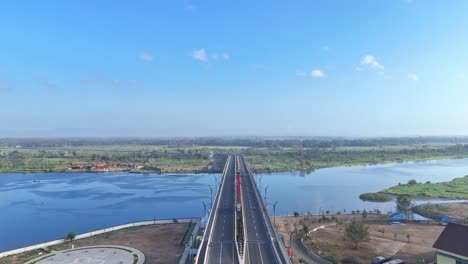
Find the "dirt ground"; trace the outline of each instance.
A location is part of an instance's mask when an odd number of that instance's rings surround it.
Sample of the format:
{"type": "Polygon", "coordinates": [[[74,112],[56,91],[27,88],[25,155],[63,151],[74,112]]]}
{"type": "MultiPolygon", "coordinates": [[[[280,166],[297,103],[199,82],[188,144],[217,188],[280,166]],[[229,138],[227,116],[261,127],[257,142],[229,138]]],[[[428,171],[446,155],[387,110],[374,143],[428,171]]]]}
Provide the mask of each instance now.
{"type": "MultiPolygon", "coordinates": [[[[183,252],[184,247],[178,246],[188,227],[188,223],[174,223],[172,224],[167,224],[130,228],[88,238],[62,244],[51,247],[52,250],[62,250],[70,248],[73,243],[75,247],[98,245],[119,245],[132,247],[141,250],[146,256],[148,264],[159,263],[174,263],[177,256],[183,252]]],[[[38,250],[30,253],[26,253],[15,257],[11,256],[0,260],[0,264],[19,264],[24,262],[37,256],[38,250]]]]}
{"type": "MultiPolygon", "coordinates": [[[[435,241],[443,230],[443,226],[432,224],[410,224],[403,226],[393,226],[388,223],[378,221],[374,224],[372,220],[387,220],[386,216],[369,215],[366,219],[366,222],[369,226],[370,240],[361,244],[358,250],[353,249],[351,242],[343,240],[345,224],[341,224],[328,226],[323,229],[319,229],[315,232],[310,232],[308,236],[304,240],[309,247],[322,256],[333,256],[339,261],[348,260],[348,263],[369,263],[372,258],[379,255],[387,255],[405,260],[408,263],[415,263],[418,258],[424,258],[427,263],[435,262],[434,250],[432,246],[435,241]],[[384,234],[378,231],[384,229],[384,234]],[[397,234],[396,241],[394,234],[397,234]],[[408,241],[407,233],[410,236],[408,241]]],[[[302,231],[304,223],[311,230],[316,227],[329,224],[330,223],[318,223],[319,217],[277,217],[276,222],[278,232],[284,236],[285,245],[289,247],[289,235],[294,229],[295,224],[299,235],[305,235],[302,231]]],[[[335,217],[342,222],[354,220],[361,221],[363,218],[358,215],[340,215],[335,217]]]]}
{"type": "Polygon", "coordinates": [[[443,215],[458,219],[467,219],[468,217],[468,203],[442,203],[440,204],[431,204],[430,207],[436,215],[443,215]]]}
{"type": "MultiPolygon", "coordinates": [[[[289,236],[291,232],[295,230],[295,225],[297,230],[301,230],[305,223],[310,231],[314,228],[331,223],[336,222],[331,219],[334,217],[340,221],[353,221],[351,220],[359,221],[363,218],[358,214],[350,215],[352,214],[343,214],[339,215],[334,215],[326,216],[331,222],[320,221],[321,217],[315,215],[313,216],[300,216],[296,217],[292,216],[282,216],[278,217],[274,220],[275,226],[277,233],[283,235],[285,241],[285,245],[289,245],[289,236]]],[[[376,215],[372,214],[367,216],[366,220],[382,220],[387,219],[387,216],[381,215],[376,215]]]]}

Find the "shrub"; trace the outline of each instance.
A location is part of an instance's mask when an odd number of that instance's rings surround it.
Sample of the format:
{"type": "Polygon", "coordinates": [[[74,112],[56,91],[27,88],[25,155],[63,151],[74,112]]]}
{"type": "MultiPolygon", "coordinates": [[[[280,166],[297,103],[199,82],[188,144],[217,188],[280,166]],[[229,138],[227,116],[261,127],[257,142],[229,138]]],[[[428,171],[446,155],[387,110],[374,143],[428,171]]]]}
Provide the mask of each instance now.
{"type": "Polygon", "coordinates": [[[391,201],[392,200],[392,196],[386,194],[380,193],[364,193],[359,196],[361,200],[366,201],[385,202],[391,201]]]}

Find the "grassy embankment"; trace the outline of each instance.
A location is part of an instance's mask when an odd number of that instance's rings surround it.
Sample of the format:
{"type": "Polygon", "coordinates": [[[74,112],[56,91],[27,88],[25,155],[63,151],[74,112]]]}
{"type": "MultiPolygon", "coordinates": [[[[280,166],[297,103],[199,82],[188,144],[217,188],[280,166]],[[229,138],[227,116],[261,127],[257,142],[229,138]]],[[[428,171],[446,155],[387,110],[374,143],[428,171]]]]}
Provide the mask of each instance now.
{"type": "Polygon", "coordinates": [[[438,159],[463,158],[468,157],[468,147],[459,148],[452,145],[400,145],[398,146],[360,147],[343,147],[321,148],[248,148],[240,149],[240,153],[245,155],[251,164],[254,170],[258,172],[264,172],[298,170],[306,171],[320,168],[342,166],[362,165],[412,161],[424,161],[438,159]]]}
{"type": "Polygon", "coordinates": [[[413,211],[416,213],[428,218],[436,219],[441,216],[448,216],[454,219],[465,220],[463,221],[468,222],[468,203],[444,203],[440,204],[425,204],[413,207],[413,211]]]}
{"type": "Polygon", "coordinates": [[[49,147],[39,146],[27,148],[20,148],[8,147],[0,148],[0,172],[56,172],[65,171],[73,164],[95,164],[102,161],[108,163],[137,163],[162,168],[163,172],[196,172],[207,171],[208,166],[213,166],[213,172],[218,172],[222,170],[226,155],[230,153],[244,154],[255,172],[289,171],[294,170],[310,171],[315,169],[327,167],[375,164],[382,163],[412,161],[422,161],[436,159],[468,157],[468,145],[441,144],[425,145],[412,144],[408,145],[375,146],[307,147],[256,147],[234,146],[192,146],[144,145],[130,145],[109,144],[107,145],[58,146],[49,147]],[[209,158],[211,153],[215,153],[214,160],[209,158]]]}
{"type": "MultiPolygon", "coordinates": [[[[391,199],[391,195],[395,196],[406,195],[414,198],[433,199],[441,198],[445,199],[460,200],[468,199],[468,176],[464,176],[466,177],[454,179],[448,182],[434,183],[427,182],[425,183],[418,183],[412,179],[406,184],[401,184],[381,191],[376,193],[365,193],[360,195],[360,199],[368,201],[375,201],[380,202],[387,198],[391,199]]],[[[427,214],[431,214],[428,210],[427,214]]]]}
{"type": "Polygon", "coordinates": [[[412,197],[419,198],[435,198],[458,199],[468,199],[468,176],[461,178],[457,178],[452,180],[448,182],[434,183],[415,183],[401,184],[381,191],[380,193],[395,195],[408,195],[412,197]]]}
{"type": "Polygon", "coordinates": [[[210,156],[212,149],[208,148],[172,148],[165,146],[120,146],[113,145],[109,146],[98,146],[66,147],[19,149],[4,148],[0,150],[0,172],[59,172],[66,171],[73,164],[95,164],[100,162],[113,163],[131,163],[144,164],[151,167],[157,167],[161,168],[163,172],[196,172],[207,171],[208,166],[213,166],[213,170],[217,171],[224,166],[225,156],[219,155],[210,156]]]}

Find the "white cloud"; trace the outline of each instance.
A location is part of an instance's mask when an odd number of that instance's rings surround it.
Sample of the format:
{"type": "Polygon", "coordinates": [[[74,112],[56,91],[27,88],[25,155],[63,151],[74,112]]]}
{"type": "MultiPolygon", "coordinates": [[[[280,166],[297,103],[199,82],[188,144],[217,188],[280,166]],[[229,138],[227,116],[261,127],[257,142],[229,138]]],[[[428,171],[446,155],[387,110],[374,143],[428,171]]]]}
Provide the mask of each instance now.
{"type": "Polygon", "coordinates": [[[139,57],[141,59],[139,60],[146,61],[152,61],[154,60],[154,56],[152,54],[144,52],[145,53],[141,53],[139,57]]]}
{"type": "Polygon", "coordinates": [[[327,52],[331,50],[332,49],[328,46],[323,46],[322,49],[322,51],[327,52]]]}
{"type": "Polygon", "coordinates": [[[325,73],[322,71],[318,69],[315,69],[310,72],[310,76],[316,78],[321,78],[325,76],[325,73]]]}
{"type": "Polygon", "coordinates": [[[314,69],[308,73],[304,71],[296,71],[296,76],[299,77],[306,77],[321,78],[325,77],[325,73],[321,70],[317,69],[314,69]]]}
{"type": "Polygon", "coordinates": [[[208,54],[208,52],[203,48],[201,49],[192,51],[192,57],[193,59],[205,62],[208,62],[210,59],[214,61],[221,60],[229,60],[230,56],[229,53],[225,52],[219,53],[214,53],[208,54]]]}
{"type": "Polygon", "coordinates": [[[209,61],[208,56],[204,48],[201,49],[192,51],[192,57],[193,59],[205,62],[209,61]]]}
{"type": "Polygon", "coordinates": [[[361,62],[362,65],[365,65],[370,67],[371,68],[379,70],[383,70],[384,68],[384,66],[377,61],[374,56],[370,55],[365,55],[367,56],[364,56],[361,62]]]}
{"type": "Polygon", "coordinates": [[[419,79],[418,75],[417,75],[414,73],[409,73],[407,76],[408,79],[414,81],[419,81],[419,79]]]}

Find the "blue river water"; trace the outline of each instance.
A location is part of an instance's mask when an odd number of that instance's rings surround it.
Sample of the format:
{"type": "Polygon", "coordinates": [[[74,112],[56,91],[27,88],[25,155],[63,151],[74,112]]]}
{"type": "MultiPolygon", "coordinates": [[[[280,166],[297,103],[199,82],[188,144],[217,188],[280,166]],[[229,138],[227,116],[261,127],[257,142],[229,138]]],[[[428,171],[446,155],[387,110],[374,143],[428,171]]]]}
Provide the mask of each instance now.
{"type": "MultiPolygon", "coordinates": [[[[209,207],[211,198],[210,185],[214,196],[220,174],[151,174],[147,175],[122,173],[40,173],[29,174],[8,173],[0,175],[0,252],[7,250],[64,237],[69,232],[81,233],[136,221],[203,216],[204,209],[203,202],[209,207]]],[[[364,202],[359,199],[360,193],[377,191],[414,179],[420,182],[441,182],[468,175],[468,159],[454,159],[423,162],[413,162],[364,166],[337,167],[317,170],[309,174],[298,172],[287,172],[255,175],[257,182],[262,188],[262,196],[267,186],[267,201],[271,204],[277,201],[276,214],[281,216],[295,212],[316,214],[321,210],[328,210],[334,213],[338,211],[367,210],[379,209],[383,212],[394,211],[394,202],[380,203],[364,202]]],[[[273,213],[271,205],[269,212],[273,213]]]]}

